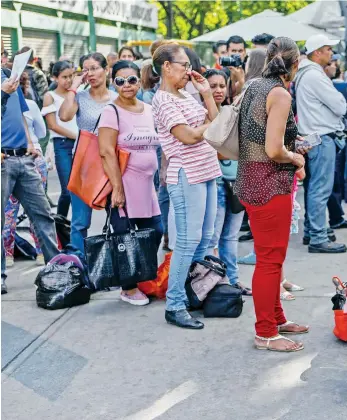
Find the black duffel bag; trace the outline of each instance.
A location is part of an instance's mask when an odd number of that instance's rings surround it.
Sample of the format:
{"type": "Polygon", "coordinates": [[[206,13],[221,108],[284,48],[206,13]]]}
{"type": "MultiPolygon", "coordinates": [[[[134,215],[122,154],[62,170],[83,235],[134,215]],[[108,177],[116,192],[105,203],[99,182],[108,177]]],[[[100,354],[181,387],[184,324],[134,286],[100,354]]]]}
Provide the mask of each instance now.
{"type": "Polygon", "coordinates": [[[236,318],[240,316],[242,312],[243,306],[242,293],[241,289],[232,285],[228,284],[217,284],[208,294],[203,303],[203,309],[204,317],[217,317],[236,318]]]}

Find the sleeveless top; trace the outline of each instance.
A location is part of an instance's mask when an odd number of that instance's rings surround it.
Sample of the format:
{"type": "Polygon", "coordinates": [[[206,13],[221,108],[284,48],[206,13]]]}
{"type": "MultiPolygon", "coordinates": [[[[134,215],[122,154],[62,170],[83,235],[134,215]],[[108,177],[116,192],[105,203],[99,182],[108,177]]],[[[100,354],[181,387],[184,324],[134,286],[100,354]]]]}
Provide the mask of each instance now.
{"type": "MultiPolygon", "coordinates": [[[[65,99],[65,98],[59,95],[53,91],[48,91],[48,94],[52,97],[53,101],[52,104],[42,108],[41,112],[43,116],[45,116],[50,113],[55,113],[57,125],[71,131],[76,134],[72,140],[76,139],[78,134],[78,130],[75,115],[72,120],[66,122],[62,121],[59,117],[59,111],[61,106],[65,99]]],[[[50,138],[66,138],[61,134],[57,133],[52,130],[49,130],[50,134],[50,138]]]]}
{"type": "MultiPolygon", "coordinates": [[[[235,187],[235,191],[240,200],[252,205],[259,206],[264,205],[276,195],[280,195],[291,194],[293,186],[294,174],[297,168],[290,163],[280,164],[270,159],[265,152],[265,148],[267,117],[266,105],[267,97],[271,90],[276,87],[285,87],[282,81],[279,77],[272,77],[268,78],[262,78],[253,82],[246,92],[241,105],[239,124],[239,132],[240,150],[238,172],[235,187]]],[[[288,117],[284,139],[284,144],[288,151],[295,152],[295,142],[298,132],[292,109],[291,109],[288,117]]]]}

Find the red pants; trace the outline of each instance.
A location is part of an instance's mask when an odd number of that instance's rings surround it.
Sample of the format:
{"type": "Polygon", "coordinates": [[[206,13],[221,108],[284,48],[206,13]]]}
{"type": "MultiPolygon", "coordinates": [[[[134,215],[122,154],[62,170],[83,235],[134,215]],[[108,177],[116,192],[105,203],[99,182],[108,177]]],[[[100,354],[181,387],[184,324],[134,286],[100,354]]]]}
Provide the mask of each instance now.
{"type": "Polygon", "coordinates": [[[253,279],[252,288],[256,317],[257,320],[255,326],[257,336],[265,337],[272,337],[278,334],[278,326],[286,322],[280,299],[280,287],[282,266],[285,260],[289,240],[292,210],[292,199],[290,195],[278,195],[273,197],[269,202],[262,206],[254,206],[243,202],[249,216],[254,241],[254,245],[256,257],[256,264],[253,279]]]}

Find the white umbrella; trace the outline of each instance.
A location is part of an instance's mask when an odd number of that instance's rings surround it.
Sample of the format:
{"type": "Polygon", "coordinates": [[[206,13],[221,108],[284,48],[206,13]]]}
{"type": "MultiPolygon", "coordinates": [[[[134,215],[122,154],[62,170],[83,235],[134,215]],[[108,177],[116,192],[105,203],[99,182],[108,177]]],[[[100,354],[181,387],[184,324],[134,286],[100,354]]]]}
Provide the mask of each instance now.
{"type": "Polygon", "coordinates": [[[256,35],[263,33],[268,33],[274,36],[283,36],[292,38],[295,41],[302,41],[307,40],[310,36],[323,33],[326,34],[326,32],[308,25],[297,22],[296,21],[271,10],[267,10],[242,20],[238,21],[227,26],[208,33],[191,40],[193,42],[216,42],[220,40],[228,40],[233,35],[238,35],[242,37],[247,41],[251,40],[256,35]]]}

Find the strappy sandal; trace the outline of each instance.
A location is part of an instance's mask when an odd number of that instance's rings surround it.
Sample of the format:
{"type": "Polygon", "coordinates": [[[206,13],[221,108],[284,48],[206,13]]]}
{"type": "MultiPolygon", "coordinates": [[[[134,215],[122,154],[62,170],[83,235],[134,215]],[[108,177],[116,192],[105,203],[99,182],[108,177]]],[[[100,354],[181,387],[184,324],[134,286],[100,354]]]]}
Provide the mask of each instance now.
{"type": "Polygon", "coordinates": [[[340,278],[336,276],[335,275],[332,279],[332,281],[336,288],[336,292],[339,293],[343,292],[346,288],[347,290],[347,282],[342,282],[340,278]]]}
{"type": "Polygon", "coordinates": [[[300,327],[300,325],[291,321],[287,321],[287,322],[283,324],[278,326],[278,330],[280,334],[295,335],[308,333],[309,331],[309,326],[304,326],[305,329],[301,331],[284,331],[280,329],[283,327],[285,327],[291,325],[295,325],[299,327],[300,327]]]}
{"type": "Polygon", "coordinates": [[[285,292],[280,293],[280,299],[284,301],[292,301],[296,299],[294,295],[292,295],[289,291],[285,291],[285,292]]]}
{"type": "Polygon", "coordinates": [[[267,350],[279,352],[296,352],[304,349],[304,345],[302,343],[298,343],[288,338],[281,335],[278,335],[274,337],[269,338],[261,337],[256,335],[255,338],[260,340],[266,342],[266,345],[262,346],[255,344],[255,347],[259,350],[267,350]],[[270,346],[270,342],[279,340],[281,339],[286,340],[294,344],[298,344],[299,346],[298,348],[294,349],[281,349],[271,348],[270,346]]]}
{"type": "Polygon", "coordinates": [[[287,290],[285,291],[291,292],[304,291],[304,288],[298,285],[292,284],[292,286],[290,287],[286,287],[285,284],[288,283],[287,279],[285,278],[282,282],[282,286],[287,290]]]}

